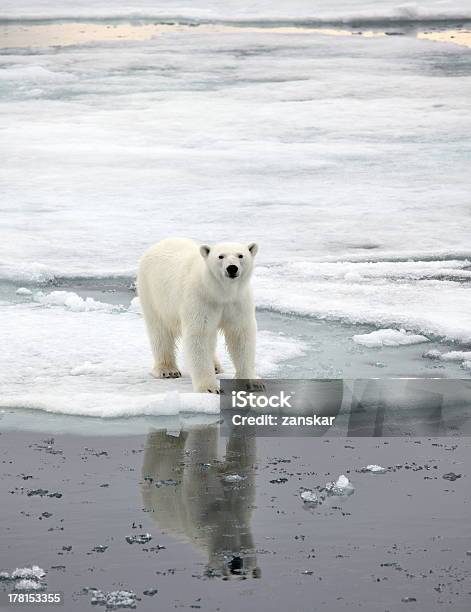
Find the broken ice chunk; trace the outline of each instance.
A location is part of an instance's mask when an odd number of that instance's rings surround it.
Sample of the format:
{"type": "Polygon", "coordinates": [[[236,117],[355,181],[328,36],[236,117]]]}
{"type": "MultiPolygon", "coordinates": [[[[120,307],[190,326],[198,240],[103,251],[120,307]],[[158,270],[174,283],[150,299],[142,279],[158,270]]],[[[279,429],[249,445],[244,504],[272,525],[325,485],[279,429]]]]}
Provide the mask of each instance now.
{"type": "Polygon", "coordinates": [[[97,552],[102,553],[106,551],[108,547],[109,546],[101,545],[96,545],[92,550],[93,552],[97,552]]]}
{"type": "Polygon", "coordinates": [[[429,342],[429,339],[423,335],[410,333],[403,329],[398,330],[389,328],[385,329],[381,329],[368,333],[354,335],[352,338],[355,343],[371,348],[379,348],[385,346],[397,347],[398,346],[415,344],[429,342]]]}
{"type": "Polygon", "coordinates": [[[135,543],[140,544],[144,544],[148,542],[152,539],[152,535],[148,533],[145,534],[126,536],[126,540],[129,544],[133,544],[135,543]]]}
{"type": "Polygon", "coordinates": [[[106,603],[106,594],[99,590],[92,590],[91,593],[92,593],[91,604],[94,605],[105,605],[106,603]]]}
{"type": "Polygon", "coordinates": [[[233,483],[239,482],[245,480],[245,477],[241,476],[238,474],[230,474],[223,477],[226,482],[233,483]]]}
{"type": "Polygon", "coordinates": [[[106,608],[112,610],[122,608],[136,608],[136,603],[137,595],[132,591],[120,590],[108,593],[106,597],[106,608]]]}
{"type": "Polygon", "coordinates": [[[345,475],[340,475],[336,482],[329,482],[325,485],[325,489],[332,495],[344,496],[351,495],[354,491],[354,487],[345,475]]]}
{"type": "Polygon", "coordinates": [[[107,593],[97,589],[88,589],[92,596],[90,604],[95,605],[105,605],[107,610],[114,610],[122,608],[136,608],[137,595],[133,591],[121,590],[114,591],[107,593]]]}
{"type": "Polygon", "coordinates": [[[318,503],[318,498],[316,494],[316,493],[311,490],[305,489],[307,490],[303,490],[300,494],[301,499],[306,503],[318,503]]]}
{"type": "Polygon", "coordinates": [[[388,471],[387,470],[387,469],[381,466],[372,464],[361,469],[362,472],[370,472],[376,474],[382,474],[388,471]]]}

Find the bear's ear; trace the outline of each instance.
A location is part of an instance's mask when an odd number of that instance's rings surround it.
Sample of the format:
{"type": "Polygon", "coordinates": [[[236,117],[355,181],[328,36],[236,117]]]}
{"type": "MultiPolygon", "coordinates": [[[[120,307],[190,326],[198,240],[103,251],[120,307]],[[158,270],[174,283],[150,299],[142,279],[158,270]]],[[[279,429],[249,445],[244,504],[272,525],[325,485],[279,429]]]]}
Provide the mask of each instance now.
{"type": "Polygon", "coordinates": [[[206,245],[201,245],[200,248],[200,253],[205,260],[209,255],[211,248],[210,250],[210,246],[206,245]]]}
{"type": "Polygon", "coordinates": [[[255,243],[251,243],[248,245],[248,249],[249,251],[253,257],[257,254],[258,250],[258,245],[255,243]]]}

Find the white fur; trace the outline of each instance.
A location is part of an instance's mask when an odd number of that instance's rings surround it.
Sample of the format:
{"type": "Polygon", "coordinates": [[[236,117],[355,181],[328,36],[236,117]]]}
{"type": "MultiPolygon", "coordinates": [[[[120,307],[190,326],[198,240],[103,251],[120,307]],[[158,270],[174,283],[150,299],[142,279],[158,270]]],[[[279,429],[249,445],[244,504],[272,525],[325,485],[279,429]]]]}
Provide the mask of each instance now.
{"type": "Polygon", "coordinates": [[[194,390],[200,392],[220,392],[215,374],[221,371],[215,352],[218,329],[223,331],[228,349],[236,371],[236,378],[255,379],[255,357],[256,329],[255,308],[249,283],[253,267],[253,259],[257,251],[257,244],[222,243],[209,247],[187,239],[174,238],[161,241],[144,254],[139,264],[137,287],[155,361],[153,373],[156,377],[181,377],[175,358],[175,342],[182,336],[185,360],[191,376],[194,390]],[[237,266],[239,275],[235,278],[228,278],[228,266],[237,266]]]}

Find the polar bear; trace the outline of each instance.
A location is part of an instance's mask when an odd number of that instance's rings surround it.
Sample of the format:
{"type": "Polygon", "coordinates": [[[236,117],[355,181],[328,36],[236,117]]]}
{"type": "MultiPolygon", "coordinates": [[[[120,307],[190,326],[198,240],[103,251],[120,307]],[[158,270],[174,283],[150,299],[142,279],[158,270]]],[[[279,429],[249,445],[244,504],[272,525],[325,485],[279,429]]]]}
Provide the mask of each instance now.
{"type": "Polygon", "coordinates": [[[236,371],[235,378],[255,380],[256,317],[250,284],[257,244],[222,243],[211,246],[198,244],[192,240],[180,238],[171,238],[159,242],[144,254],[139,263],[137,287],[155,362],[152,374],[159,378],[177,378],[181,376],[175,357],[175,342],[182,336],[185,360],[190,373],[194,390],[198,392],[219,393],[219,386],[215,375],[223,371],[215,354],[218,329],[224,333],[227,346],[236,371]]]}

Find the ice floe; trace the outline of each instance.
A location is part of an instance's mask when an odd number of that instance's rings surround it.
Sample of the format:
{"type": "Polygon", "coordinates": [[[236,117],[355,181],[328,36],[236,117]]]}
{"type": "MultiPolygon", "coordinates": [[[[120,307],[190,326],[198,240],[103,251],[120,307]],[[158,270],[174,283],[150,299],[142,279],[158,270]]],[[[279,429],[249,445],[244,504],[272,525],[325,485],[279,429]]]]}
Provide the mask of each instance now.
{"type": "MultiPolygon", "coordinates": [[[[40,409],[50,412],[99,417],[116,417],[144,415],[176,415],[182,412],[196,412],[214,414],[219,411],[219,400],[217,396],[193,393],[189,375],[183,369],[183,378],[176,380],[157,380],[150,375],[152,357],[142,317],[134,312],[118,312],[109,304],[92,301],[101,308],[82,309],[83,304],[91,304],[90,299],[78,300],[76,294],[62,295],[57,299],[46,293],[45,303],[0,304],[0,317],[2,328],[2,339],[9,350],[0,353],[0,366],[2,373],[2,394],[0,398],[0,407],[40,409]],[[67,303],[70,296],[72,303],[81,305],[78,310],[68,308],[67,303]]],[[[303,354],[304,348],[302,341],[282,334],[261,330],[258,335],[258,371],[261,376],[277,374],[284,360],[303,354]]],[[[221,336],[218,351],[228,376],[233,370],[221,336]]],[[[183,362],[180,349],[179,360],[183,362]]]]}

